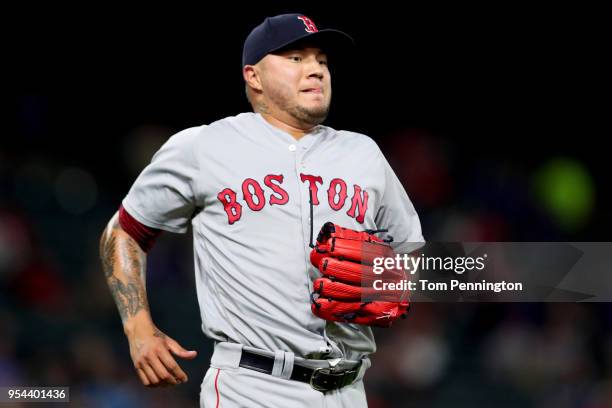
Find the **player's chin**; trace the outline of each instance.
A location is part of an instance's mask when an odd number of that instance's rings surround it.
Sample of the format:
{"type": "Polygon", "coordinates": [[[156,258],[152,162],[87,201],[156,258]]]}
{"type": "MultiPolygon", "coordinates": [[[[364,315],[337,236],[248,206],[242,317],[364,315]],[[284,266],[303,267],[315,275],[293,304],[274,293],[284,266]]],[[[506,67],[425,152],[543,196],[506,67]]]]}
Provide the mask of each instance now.
{"type": "Polygon", "coordinates": [[[306,106],[302,105],[298,110],[299,111],[299,115],[303,121],[311,124],[312,125],[317,125],[323,122],[327,117],[329,110],[329,105],[322,105],[314,107],[312,106],[306,106]]]}
{"type": "Polygon", "coordinates": [[[302,109],[309,112],[315,116],[320,116],[324,115],[326,116],[329,110],[329,105],[330,105],[328,100],[320,99],[322,100],[316,100],[306,101],[300,104],[302,109]]]}

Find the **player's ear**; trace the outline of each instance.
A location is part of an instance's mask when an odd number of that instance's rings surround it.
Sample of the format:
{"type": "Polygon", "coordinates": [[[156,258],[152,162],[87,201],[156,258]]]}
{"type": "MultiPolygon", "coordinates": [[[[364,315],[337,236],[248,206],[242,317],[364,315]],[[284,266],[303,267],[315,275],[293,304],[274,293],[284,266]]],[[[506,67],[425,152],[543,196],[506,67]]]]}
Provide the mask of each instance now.
{"type": "Polygon", "coordinates": [[[262,87],[259,73],[255,65],[245,65],[243,68],[243,77],[246,84],[250,87],[258,91],[262,91],[262,87]]]}

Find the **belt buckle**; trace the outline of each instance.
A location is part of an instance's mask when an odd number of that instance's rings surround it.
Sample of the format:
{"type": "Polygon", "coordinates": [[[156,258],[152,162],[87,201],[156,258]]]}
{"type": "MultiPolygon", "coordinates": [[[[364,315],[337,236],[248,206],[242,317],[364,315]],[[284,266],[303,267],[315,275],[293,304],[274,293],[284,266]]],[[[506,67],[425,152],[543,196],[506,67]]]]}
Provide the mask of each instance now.
{"type": "Polygon", "coordinates": [[[343,377],[355,371],[353,370],[349,370],[336,372],[331,368],[325,367],[323,368],[316,368],[314,369],[310,379],[310,384],[312,388],[318,391],[323,392],[329,391],[335,389],[339,388],[343,385],[337,383],[333,386],[327,386],[321,385],[316,381],[320,378],[320,374],[322,374],[337,377],[343,377]]]}
{"type": "Polygon", "coordinates": [[[331,375],[334,374],[331,370],[331,369],[326,367],[324,368],[316,368],[314,369],[310,379],[310,384],[312,388],[318,391],[323,392],[331,390],[329,389],[331,388],[327,387],[317,384],[317,379],[321,378],[318,376],[321,374],[331,375]]]}

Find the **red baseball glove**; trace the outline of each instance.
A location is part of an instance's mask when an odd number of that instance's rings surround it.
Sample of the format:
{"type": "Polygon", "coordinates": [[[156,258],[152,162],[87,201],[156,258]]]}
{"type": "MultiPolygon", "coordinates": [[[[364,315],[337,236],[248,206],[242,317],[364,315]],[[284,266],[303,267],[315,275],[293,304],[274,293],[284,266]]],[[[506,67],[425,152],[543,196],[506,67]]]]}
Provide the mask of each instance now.
{"type": "MultiPolygon", "coordinates": [[[[395,253],[388,243],[375,236],[373,231],[365,231],[361,232],[346,228],[327,222],[323,226],[317,237],[317,242],[310,255],[311,262],[322,273],[323,277],[316,279],[313,284],[314,291],[311,295],[313,313],[322,319],[341,322],[346,322],[372,326],[389,327],[397,319],[406,315],[409,305],[406,292],[402,294],[376,291],[371,284],[385,275],[373,273],[373,260],[378,257],[394,257],[395,253]],[[375,301],[363,301],[375,297],[375,301]]],[[[385,270],[386,279],[398,280],[404,276],[401,270],[385,270]]]]}

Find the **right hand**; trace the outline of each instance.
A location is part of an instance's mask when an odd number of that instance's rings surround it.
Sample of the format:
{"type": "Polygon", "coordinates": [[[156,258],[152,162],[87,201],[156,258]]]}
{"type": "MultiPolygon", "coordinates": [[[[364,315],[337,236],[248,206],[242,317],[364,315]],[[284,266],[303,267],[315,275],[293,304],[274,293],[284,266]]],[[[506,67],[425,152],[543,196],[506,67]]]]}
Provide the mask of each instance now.
{"type": "Polygon", "coordinates": [[[184,348],[177,342],[163,333],[153,325],[147,325],[141,329],[136,328],[127,334],[130,350],[130,354],[139,377],[144,386],[151,387],[156,387],[181,384],[188,381],[188,377],[175,360],[174,356],[191,360],[197,356],[197,351],[189,351],[184,348]]]}

